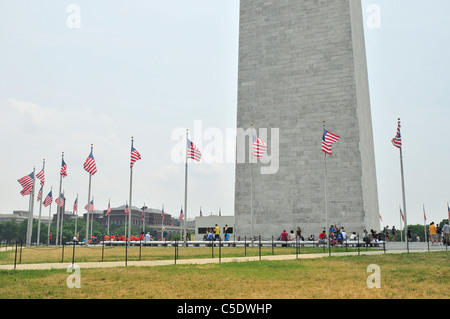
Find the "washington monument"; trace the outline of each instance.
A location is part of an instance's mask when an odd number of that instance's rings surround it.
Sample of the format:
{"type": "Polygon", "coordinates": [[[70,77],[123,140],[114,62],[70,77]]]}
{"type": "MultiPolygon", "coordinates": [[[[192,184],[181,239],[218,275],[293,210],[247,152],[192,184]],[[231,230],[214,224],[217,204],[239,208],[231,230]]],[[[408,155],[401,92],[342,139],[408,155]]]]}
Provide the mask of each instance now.
{"type": "Polygon", "coordinates": [[[236,168],[235,207],[235,234],[241,238],[260,235],[264,238],[278,236],[283,230],[290,231],[300,227],[305,238],[312,234],[316,237],[324,228],[328,229],[331,224],[344,227],[348,233],[355,231],[360,234],[366,229],[378,231],[380,227],[372,125],[361,0],[245,0],[240,2],[240,23],[237,127],[245,129],[245,162],[237,161],[236,168]],[[269,165],[266,158],[251,157],[252,139],[250,130],[269,145],[265,156],[278,159],[277,169],[270,172],[262,170],[269,165]],[[321,148],[324,129],[340,136],[340,141],[332,145],[332,155],[325,155],[321,148]]]}

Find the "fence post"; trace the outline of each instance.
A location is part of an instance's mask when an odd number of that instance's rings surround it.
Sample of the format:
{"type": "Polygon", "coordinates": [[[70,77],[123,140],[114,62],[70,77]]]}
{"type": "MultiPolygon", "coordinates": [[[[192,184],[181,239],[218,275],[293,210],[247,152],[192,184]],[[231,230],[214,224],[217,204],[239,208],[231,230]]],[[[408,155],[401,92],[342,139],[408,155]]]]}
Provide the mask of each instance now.
{"type": "Polygon", "coordinates": [[[274,255],[274,245],[273,234],[272,237],[272,255],[274,255]]]}
{"type": "Polygon", "coordinates": [[[62,243],[62,252],[61,263],[63,263],[64,257],[64,242],[65,241],[61,240],[62,241],[61,245],[62,243]]]}
{"type": "Polygon", "coordinates": [[[16,241],[15,254],[14,269],[16,269],[17,254],[17,239],[16,241]]]}
{"type": "Polygon", "coordinates": [[[358,232],[357,239],[357,243],[358,253],[358,257],[360,254],[360,247],[359,238],[359,234],[358,232]]]}
{"type": "Polygon", "coordinates": [[[104,260],[104,252],[105,242],[105,238],[103,234],[102,237],[103,235],[102,248],[102,263],[104,260]]]}
{"type": "Polygon", "coordinates": [[[177,244],[178,246],[177,241],[177,239],[175,239],[174,248],[174,258],[175,264],[176,266],[177,254],[177,244]]]}
{"type": "Polygon", "coordinates": [[[261,235],[259,235],[259,260],[261,260],[261,235]]]}
{"type": "Polygon", "coordinates": [[[20,242],[20,251],[19,260],[19,264],[21,264],[22,254],[22,250],[23,242],[22,244],[23,239],[21,239],[20,242]]]}
{"type": "Polygon", "coordinates": [[[221,239],[219,236],[219,264],[221,261],[221,239]]]}
{"type": "Polygon", "coordinates": [[[75,249],[75,240],[73,240],[73,249],[72,264],[72,270],[74,267],[74,263],[75,249]]]}
{"type": "Polygon", "coordinates": [[[244,238],[244,254],[246,258],[246,246],[247,248],[246,241],[246,235],[244,238]]]}
{"type": "Polygon", "coordinates": [[[139,261],[141,261],[141,253],[142,243],[142,239],[140,235],[140,242],[139,257],[139,261]]]}

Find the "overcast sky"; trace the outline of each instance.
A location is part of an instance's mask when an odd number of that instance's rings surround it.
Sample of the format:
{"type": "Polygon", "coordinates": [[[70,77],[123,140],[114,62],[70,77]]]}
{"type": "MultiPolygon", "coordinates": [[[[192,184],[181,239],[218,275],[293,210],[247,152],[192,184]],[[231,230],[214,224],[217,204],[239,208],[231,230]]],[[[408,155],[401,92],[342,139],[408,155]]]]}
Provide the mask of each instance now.
{"type": "MultiPolygon", "coordinates": [[[[233,129],[236,125],[239,12],[239,0],[91,1],[35,1],[5,0],[0,3],[0,135],[2,176],[0,213],[5,214],[28,209],[28,197],[22,197],[17,179],[31,172],[34,165],[39,172],[45,157],[46,181],[44,195],[53,187],[54,194],[59,193],[59,173],[62,151],[68,167],[68,177],[63,180],[63,187],[70,207],[78,193],[81,205],[87,202],[88,175],[82,167],[93,143],[98,172],[92,179],[92,191],[96,209],[106,209],[110,197],[112,207],[123,205],[129,196],[129,168],[131,136],[143,159],[135,164],[133,174],[133,206],[161,207],[177,217],[184,200],[184,163],[178,151],[187,127],[192,139],[204,153],[204,162],[189,164],[188,217],[198,216],[201,207],[204,215],[214,214],[233,215],[234,205],[233,129]],[[208,151],[213,142],[224,147],[208,151]]],[[[377,171],[379,203],[384,225],[399,225],[398,207],[402,202],[399,151],[389,142],[395,135],[398,116],[402,118],[402,128],[408,223],[423,224],[423,203],[429,220],[439,221],[446,217],[446,204],[450,201],[447,129],[450,112],[449,62],[450,4],[449,0],[363,0],[367,55],[377,171]]]]}

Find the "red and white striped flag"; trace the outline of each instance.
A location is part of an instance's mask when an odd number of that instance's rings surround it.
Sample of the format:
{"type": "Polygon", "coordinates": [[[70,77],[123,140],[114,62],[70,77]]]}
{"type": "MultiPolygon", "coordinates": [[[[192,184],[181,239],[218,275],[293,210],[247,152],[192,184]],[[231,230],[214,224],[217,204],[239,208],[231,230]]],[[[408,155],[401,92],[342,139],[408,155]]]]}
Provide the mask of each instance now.
{"type": "Polygon", "coordinates": [[[44,206],[47,207],[51,204],[53,200],[52,196],[52,192],[51,190],[45,199],[43,203],[44,206]]]}
{"type": "Polygon", "coordinates": [[[141,160],[141,156],[139,152],[132,146],[131,151],[131,161],[130,166],[133,167],[135,162],[138,160],[141,160]]]}
{"type": "Polygon", "coordinates": [[[32,173],[21,178],[17,180],[19,183],[23,188],[21,192],[21,195],[24,196],[29,195],[32,193],[34,181],[34,174],[32,171],[32,173]]]}
{"type": "Polygon", "coordinates": [[[36,177],[40,180],[40,184],[42,187],[45,183],[45,177],[44,166],[41,171],[37,174],[36,173],[36,177]]]}
{"type": "Polygon", "coordinates": [[[189,158],[193,159],[198,162],[201,160],[202,155],[200,151],[193,142],[188,139],[187,144],[187,158],[189,158]]]}
{"type": "Polygon", "coordinates": [[[73,209],[73,211],[77,211],[78,209],[77,205],[78,206],[77,200],[78,202],[78,198],[76,198],[74,202],[73,209]]]}
{"type": "Polygon", "coordinates": [[[62,160],[61,171],[60,169],[60,174],[63,178],[67,176],[67,165],[64,160],[62,160]]]}
{"type": "MultiPolygon", "coordinates": [[[[89,212],[92,212],[94,209],[94,203],[92,199],[89,205],[89,212]]],[[[84,208],[86,210],[88,209],[88,205],[86,204],[84,208]]]]}
{"type": "Polygon", "coordinates": [[[400,211],[401,217],[404,223],[405,219],[404,215],[401,209],[400,207],[400,211]]]}
{"type": "Polygon", "coordinates": [[[402,142],[400,129],[401,127],[400,119],[398,122],[397,133],[395,137],[391,141],[394,146],[400,149],[401,147],[402,149],[402,142]]]}
{"type": "Polygon", "coordinates": [[[128,217],[129,215],[129,208],[127,202],[126,205],[124,212],[128,217]]]}
{"type": "Polygon", "coordinates": [[[59,205],[59,207],[63,207],[64,205],[65,199],[63,194],[61,194],[61,196],[56,199],[55,198],[55,203],[59,205]]]}
{"type": "Polygon", "coordinates": [[[164,210],[164,206],[163,204],[161,215],[162,220],[162,224],[164,224],[165,216],[164,210]]]}
{"type": "Polygon", "coordinates": [[[256,157],[263,157],[264,154],[268,147],[266,143],[262,140],[252,135],[253,140],[252,149],[252,155],[256,157]]]}
{"type": "Polygon", "coordinates": [[[110,201],[109,201],[106,215],[104,216],[108,216],[111,212],[110,201]]]}
{"type": "Polygon", "coordinates": [[[332,145],[333,144],[339,141],[340,137],[340,136],[337,135],[327,131],[328,130],[324,130],[324,132],[322,140],[322,151],[329,155],[333,154],[331,149],[332,145]]]}
{"type": "Polygon", "coordinates": [[[182,221],[184,217],[183,209],[181,208],[179,219],[179,221],[182,221]]]}
{"type": "Polygon", "coordinates": [[[41,200],[42,192],[42,185],[38,193],[37,198],[37,202],[39,202],[41,200]]]}
{"type": "Polygon", "coordinates": [[[95,160],[93,156],[92,151],[88,157],[87,157],[85,162],[83,166],[85,170],[86,171],[90,174],[93,175],[97,172],[97,168],[95,160]]]}

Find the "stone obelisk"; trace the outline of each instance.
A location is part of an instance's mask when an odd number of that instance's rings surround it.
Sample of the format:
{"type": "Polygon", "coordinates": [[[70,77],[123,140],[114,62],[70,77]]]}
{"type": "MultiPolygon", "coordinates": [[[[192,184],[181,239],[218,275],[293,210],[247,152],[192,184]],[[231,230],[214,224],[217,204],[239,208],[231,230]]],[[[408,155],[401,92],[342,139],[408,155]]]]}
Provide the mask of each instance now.
{"type": "Polygon", "coordinates": [[[330,227],[326,223],[344,227],[348,233],[373,229],[378,231],[380,227],[372,125],[361,0],[246,0],[240,2],[240,25],[237,127],[246,130],[245,161],[237,161],[236,168],[235,203],[235,238],[259,234],[264,238],[277,237],[284,229],[288,232],[300,227],[306,240],[313,233],[317,239],[320,231],[330,227]],[[252,158],[250,128],[253,122],[253,132],[260,137],[262,131],[268,145],[267,156],[278,156],[278,169],[271,173],[265,173],[260,169],[270,165],[266,160],[252,158]],[[324,154],[321,150],[324,120],[327,130],[342,137],[333,146],[332,154],[326,158],[326,179],[324,167],[324,154]],[[273,139],[272,129],[278,129],[278,137],[273,139]]]}

